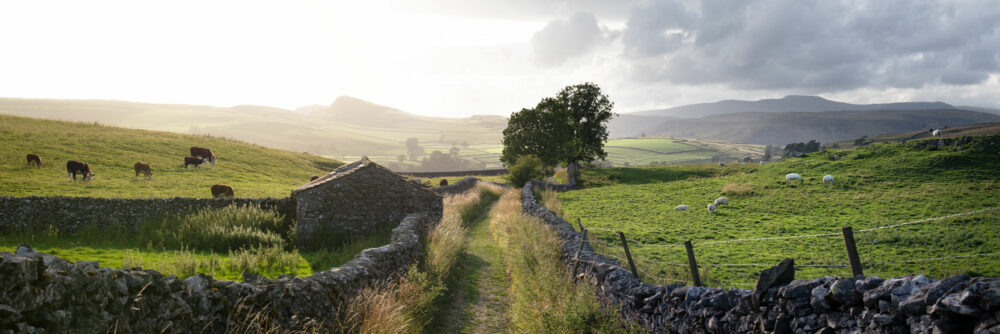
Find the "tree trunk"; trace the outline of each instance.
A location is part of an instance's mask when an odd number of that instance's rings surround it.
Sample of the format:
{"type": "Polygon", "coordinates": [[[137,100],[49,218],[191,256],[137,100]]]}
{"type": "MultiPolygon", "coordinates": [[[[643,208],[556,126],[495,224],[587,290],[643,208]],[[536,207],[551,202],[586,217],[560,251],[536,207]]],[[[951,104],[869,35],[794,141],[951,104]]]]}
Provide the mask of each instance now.
{"type": "Polygon", "coordinates": [[[567,184],[571,187],[575,187],[576,183],[576,172],[578,165],[576,161],[572,162],[570,162],[567,167],[567,172],[568,180],[567,184]]]}

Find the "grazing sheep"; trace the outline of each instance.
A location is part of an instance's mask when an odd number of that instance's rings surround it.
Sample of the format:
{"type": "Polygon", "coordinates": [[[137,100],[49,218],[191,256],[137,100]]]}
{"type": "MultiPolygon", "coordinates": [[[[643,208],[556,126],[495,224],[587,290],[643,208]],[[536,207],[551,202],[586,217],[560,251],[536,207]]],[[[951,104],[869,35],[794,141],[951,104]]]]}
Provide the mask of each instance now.
{"type": "Polygon", "coordinates": [[[728,199],[725,197],[719,197],[721,198],[717,198],[714,202],[714,205],[719,206],[724,205],[728,205],[728,199]]]}
{"type": "Polygon", "coordinates": [[[716,208],[716,206],[712,204],[709,204],[707,207],[709,214],[714,214],[714,212],[716,208]]]}
{"type": "Polygon", "coordinates": [[[804,181],[803,180],[801,176],[799,174],[795,173],[790,173],[786,175],[786,181],[791,181],[798,180],[800,184],[804,181]]]}
{"type": "Polygon", "coordinates": [[[931,131],[932,136],[937,137],[941,136],[941,131],[938,129],[936,129],[931,131]]]}
{"type": "Polygon", "coordinates": [[[834,182],[834,177],[831,175],[825,175],[823,178],[823,182],[833,184],[834,182]]]}
{"type": "Polygon", "coordinates": [[[689,206],[687,205],[679,205],[673,210],[676,212],[683,211],[687,212],[689,210],[689,206]]]}

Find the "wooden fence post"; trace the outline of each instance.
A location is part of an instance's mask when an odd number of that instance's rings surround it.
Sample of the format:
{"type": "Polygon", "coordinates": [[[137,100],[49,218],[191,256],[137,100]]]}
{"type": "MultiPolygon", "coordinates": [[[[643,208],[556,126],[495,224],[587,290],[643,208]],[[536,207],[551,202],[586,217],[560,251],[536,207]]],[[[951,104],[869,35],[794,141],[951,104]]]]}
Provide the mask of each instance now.
{"type": "Polygon", "coordinates": [[[695,257],[692,244],[690,240],[684,242],[686,248],[689,265],[690,270],[693,282],[695,286],[702,286],[698,269],[698,266],[695,257]]]}
{"type": "Polygon", "coordinates": [[[843,237],[848,256],[850,266],[852,271],[852,275],[855,276],[863,275],[863,270],[858,254],[856,247],[855,239],[853,233],[852,227],[848,226],[842,228],[843,237]]]}
{"type": "Polygon", "coordinates": [[[637,279],[641,280],[634,263],[627,244],[626,238],[623,232],[618,232],[620,237],[625,254],[633,276],[637,279]]]}
{"type": "Polygon", "coordinates": [[[582,230],[582,236],[580,240],[579,246],[575,256],[575,260],[571,274],[571,279],[575,284],[576,276],[579,264],[582,251],[587,238],[587,230],[582,228],[584,226],[580,225],[582,230]]]}

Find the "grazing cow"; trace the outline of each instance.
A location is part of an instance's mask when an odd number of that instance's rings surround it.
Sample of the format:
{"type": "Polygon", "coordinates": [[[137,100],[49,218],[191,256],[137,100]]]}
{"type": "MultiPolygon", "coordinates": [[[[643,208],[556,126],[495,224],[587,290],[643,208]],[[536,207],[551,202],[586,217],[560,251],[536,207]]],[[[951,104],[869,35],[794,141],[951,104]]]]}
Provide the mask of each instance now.
{"type": "Polygon", "coordinates": [[[41,160],[39,156],[35,154],[27,154],[26,158],[27,160],[27,165],[30,166],[34,163],[37,167],[41,167],[42,165],[41,160]]]}
{"type": "Polygon", "coordinates": [[[310,182],[314,181],[320,177],[318,176],[313,176],[310,178],[310,182]]]}
{"type": "Polygon", "coordinates": [[[213,165],[216,163],[216,158],[211,150],[207,148],[197,147],[191,147],[190,152],[191,156],[196,157],[201,157],[205,159],[213,165]]]}
{"type": "Polygon", "coordinates": [[[94,175],[91,171],[89,166],[87,163],[70,160],[66,163],[67,171],[67,180],[69,180],[71,175],[73,180],[76,181],[76,174],[79,173],[83,176],[83,181],[88,181],[92,179],[94,175]]]}
{"type": "Polygon", "coordinates": [[[216,184],[211,187],[211,191],[213,198],[234,198],[234,192],[232,187],[228,185],[216,184]]]}
{"type": "Polygon", "coordinates": [[[135,176],[137,177],[141,174],[145,175],[147,179],[150,179],[152,174],[150,165],[148,164],[144,164],[140,162],[136,162],[134,166],[135,172],[135,176]]]}
{"type": "Polygon", "coordinates": [[[448,179],[443,179],[439,182],[439,186],[447,186],[449,184],[447,180],[448,179]]]}
{"type": "Polygon", "coordinates": [[[189,165],[193,165],[197,168],[200,168],[200,165],[207,162],[207,160],[203,158],[199,157],[185,157],[184,160],[184,165],[186,169],[187,169],[189,165]]]}

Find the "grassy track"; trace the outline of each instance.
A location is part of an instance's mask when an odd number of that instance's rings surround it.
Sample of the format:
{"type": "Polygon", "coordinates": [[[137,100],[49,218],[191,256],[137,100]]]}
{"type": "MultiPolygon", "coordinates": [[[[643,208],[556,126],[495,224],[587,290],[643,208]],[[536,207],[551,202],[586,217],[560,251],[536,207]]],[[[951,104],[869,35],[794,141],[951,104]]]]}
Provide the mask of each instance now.
{"type": "MultiPolygon", "coordinates": [[[[846,262],[841,236],[696,245],[738,239],[840,232],[842,226],[851,226],[856,230],[1000,206],[1000,137],[980,137],[980,152],[916,149],[907,144],[884,144],[856,150],[834,150],[766,165],[691,165],[590,170],[583,176],[590,188],[558,194],[567,220],[582,219],[599,240],[613,244],[602,251],[612,253],[621,247],[611,231],[623,231],[632,240],[631,251],[642,261],[649,276],[686,279],[684,248],[676,246],[690,239],[695,243],[696,254],[712,283],[747,284],[758,271],[785,257],[795,257],[798,264],[842,264],[846,262]],[[714,216],[704,208],[720,195],[728,197],[731,205],[720,208],[714,216]],[[785,183],[785,173],[800,173],[806,180],[802,185],[785,183]],[[821,177],[829,173],[837,179],[834,185],[823,184],[821,177]],[[683,203],[691,206],[692,212],[673,212],[674,207],[683,203]]],[[[927,258],[1000,252],[1000,211],[856,234],[863,262],[870,266],[866,273],[887,276],[920,273],[938,277],[959,272],[1000,275],[1000,256],[892,263],[927,258]]],[[[801,268],[799,277],[850,274],[847,268],[801,268]]]]}
{"type": "Polygon", "coordinates": [[[233,186],[237,197],[285,197],[295,188],[307,182],[311,176],[325,174],[344,163],[311,155],[280,150],[219,138],[120,128],[81,123],[54,121],[0,115],[0,196],[56,196],[140,198],[153,197],[210,197],[210,187],[214,184],[227,184],[233,186]],[[183,167],[183,158],[188,155],[191,145],[211,148],[219,161],[215,166],[204,166],[199,169],[183,167]],[[96,176],[90,182],[67,182],[65,165],[67,160],[87,161],[96,176]],[[134,162],[150,163],[153,171],[152,179],[135,178],[134,162]],[[25,156],[28,152],[39,155],[44,163],[42,168],[27,167],[25,156]]]}

